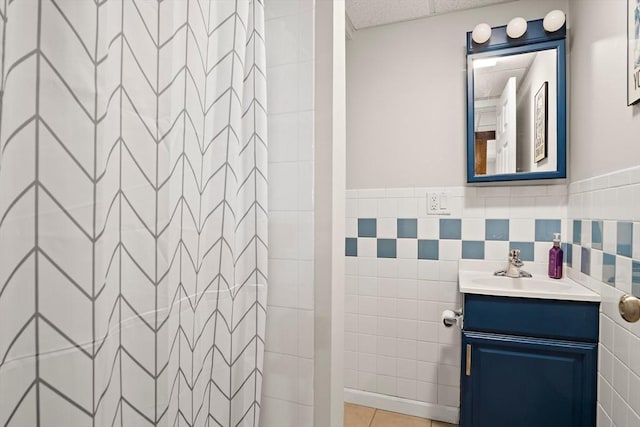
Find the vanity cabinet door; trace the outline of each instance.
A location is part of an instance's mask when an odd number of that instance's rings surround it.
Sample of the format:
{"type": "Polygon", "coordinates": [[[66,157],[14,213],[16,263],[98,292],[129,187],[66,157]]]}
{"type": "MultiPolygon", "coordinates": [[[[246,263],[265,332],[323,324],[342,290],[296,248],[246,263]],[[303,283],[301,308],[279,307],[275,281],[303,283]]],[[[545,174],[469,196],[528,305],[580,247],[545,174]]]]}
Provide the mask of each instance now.
{"type": "Polygon", "coordinates": [[[596,407],[596,344],[463,331],[462,349],[461,414],[461,427],[595,427],[596,407]],[[470,349],[470,361],[466,355],[470,349]]]}

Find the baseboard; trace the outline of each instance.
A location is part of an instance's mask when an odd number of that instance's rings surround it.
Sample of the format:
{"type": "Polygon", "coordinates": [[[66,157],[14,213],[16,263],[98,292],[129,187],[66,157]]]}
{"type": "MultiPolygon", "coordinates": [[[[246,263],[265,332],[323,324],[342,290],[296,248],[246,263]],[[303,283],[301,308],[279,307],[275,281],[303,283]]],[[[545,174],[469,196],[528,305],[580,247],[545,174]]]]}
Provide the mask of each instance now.
{"type": "Polygon", "coordinates": [[[459,423],[459,408],[446,406],[423,402],[375,393],[345,388],[344,393],[345,402],[359,405],[372,407],[389,411],[455,424],[459,423]]]}

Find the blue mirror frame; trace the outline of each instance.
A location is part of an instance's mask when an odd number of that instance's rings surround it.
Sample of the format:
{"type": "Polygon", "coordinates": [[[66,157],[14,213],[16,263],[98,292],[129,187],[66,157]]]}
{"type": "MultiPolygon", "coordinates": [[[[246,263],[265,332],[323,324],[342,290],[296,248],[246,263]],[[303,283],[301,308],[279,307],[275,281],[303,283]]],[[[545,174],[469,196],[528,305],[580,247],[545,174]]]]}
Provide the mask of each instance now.
{"type": "Polygon", "coordinates": [[[492,28],[491,37],[488,41],[482,44],[475,43],[472,39],[472,32],[467,32],[467,183],[529,180],[556,179],[566,178],[567,139],[566,134],[566,50],[565,46],[566,32],[566,24],[560,29],[552,33],[546,32],[543,27],[543,20],[528,21],[527,31],[523,36],[517,39],[512,39],[507,36],[506,26],[492,28]],[[557,108],[557,167],[555,171],[527,172],[487,175],[475,175],[474,86],[474,79],[473,60],[486,57],[504,56],[538,51],[556,48],[557,108]]]}

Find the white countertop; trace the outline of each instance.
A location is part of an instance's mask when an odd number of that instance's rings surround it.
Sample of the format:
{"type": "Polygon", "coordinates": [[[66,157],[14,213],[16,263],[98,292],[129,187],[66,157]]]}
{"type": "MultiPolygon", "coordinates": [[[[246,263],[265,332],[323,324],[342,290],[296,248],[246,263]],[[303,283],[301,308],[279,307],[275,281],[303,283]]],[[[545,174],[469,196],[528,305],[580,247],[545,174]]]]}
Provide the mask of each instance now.
{"type": "Polygon", "coordinates": [[[523,270],[533,274],[532,278],[512,278],[501,276],[494,276],[493,272],[505,267],[506,263],[498,263],[490,261],[467,260],[459,260],[459,288],[461,293],[530,298],[564,300],[597,302],[601,300],[600,295],[572,280],[567,278],[557,279],[551,279],[547,275],[543,265],[530,264],[523,266],[523,270]]]}

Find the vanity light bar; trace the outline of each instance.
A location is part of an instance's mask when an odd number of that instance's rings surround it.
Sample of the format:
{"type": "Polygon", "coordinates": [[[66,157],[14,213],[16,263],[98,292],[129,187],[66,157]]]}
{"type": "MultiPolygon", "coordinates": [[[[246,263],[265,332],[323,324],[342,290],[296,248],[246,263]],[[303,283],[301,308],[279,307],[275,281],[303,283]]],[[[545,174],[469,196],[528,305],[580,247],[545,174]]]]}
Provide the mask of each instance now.
{"type": "MultiPolygon", "coordinates": [[[[550,33],[555,32],[562,28],[566,21],[565,13],[561,10],[552,10],[543,18],[543,26],[544,30],[550,33]]],[[[527,30],[527,21],[521,17],[516,17],[509,22],[506,28],[506,32],[509,38],[513,39],[517,39],[523,36],[527,30]]],[[[476,25],[472,33],[472,40],[478,44],[485,44],[491,37],[492,28],[486,23],[481,23],[476,25]]]]}

